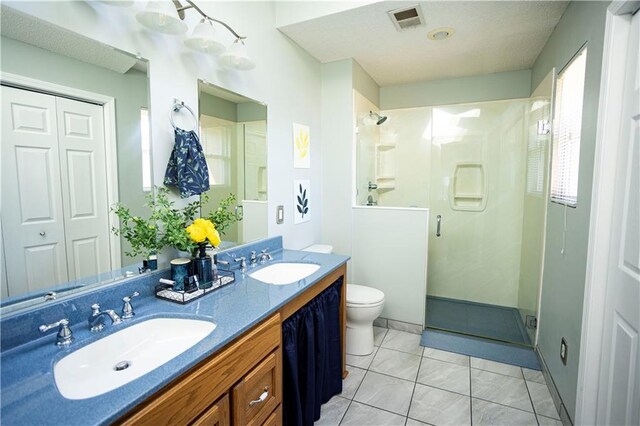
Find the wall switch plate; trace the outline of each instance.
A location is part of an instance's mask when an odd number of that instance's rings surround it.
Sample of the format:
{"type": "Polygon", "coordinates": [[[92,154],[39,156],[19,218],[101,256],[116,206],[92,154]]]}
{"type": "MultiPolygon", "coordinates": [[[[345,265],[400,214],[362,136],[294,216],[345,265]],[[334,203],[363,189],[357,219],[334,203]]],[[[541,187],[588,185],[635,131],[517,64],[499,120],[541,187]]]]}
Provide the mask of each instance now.
{"type": "Polygon", "coordinates": [[[284,207],[283,205],[279,205],[277,206],[276,215],[276,223],[278,224],[282,224],[284,221],[284,207]]]}
{"type": "Polygon", "coordinates": [[[561,340],[560,353],[560,357],[563,364],[566,365],[567,363],[568,348],[566,340],[563,337],[561,340]]]}

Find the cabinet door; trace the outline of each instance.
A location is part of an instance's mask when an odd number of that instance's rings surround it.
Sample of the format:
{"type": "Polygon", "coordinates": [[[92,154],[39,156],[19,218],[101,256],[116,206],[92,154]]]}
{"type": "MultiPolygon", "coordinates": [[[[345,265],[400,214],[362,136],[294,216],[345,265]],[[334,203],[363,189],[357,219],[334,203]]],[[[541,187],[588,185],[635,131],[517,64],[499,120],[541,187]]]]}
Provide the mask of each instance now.
{"type": "Polygon", "coordinates": [[[241,380],[233,389],[233,417],[235,425],[261,425],[281,402],[281,379],[282,375],[281,362],[281,351],[279,347],[278,349],[269,355],[241,380]]]}
{"type": "Polygon", "coordinates": [[[192,424],[192,426],[230,426],[230,407],[228,394],[226,394],[214,404],[208,409],[197,419],[192,424]]]}
{"type": "Polygon", "coordinates": [[[278,426],[282,425],[282,405],[279,405],[277,409],[271,414],[263,424],[262,426],[278,426]]]}

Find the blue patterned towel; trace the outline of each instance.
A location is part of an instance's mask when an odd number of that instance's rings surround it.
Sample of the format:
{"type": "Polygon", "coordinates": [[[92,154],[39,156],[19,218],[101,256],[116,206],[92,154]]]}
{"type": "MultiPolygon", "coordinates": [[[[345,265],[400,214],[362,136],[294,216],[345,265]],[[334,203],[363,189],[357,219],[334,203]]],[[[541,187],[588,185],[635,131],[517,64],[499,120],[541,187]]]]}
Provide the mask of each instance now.
{"type": "Polygon", "coordinates": [[[168,186],[178,186],[181,197],[185,198],[205,192],[210,189],[208,168],[206,162],[204,154],[197,135],[194,131],[187,131],[177,128],[175,130],[175,144],[168,163],[165,174],[164,184],[168,186]]]}

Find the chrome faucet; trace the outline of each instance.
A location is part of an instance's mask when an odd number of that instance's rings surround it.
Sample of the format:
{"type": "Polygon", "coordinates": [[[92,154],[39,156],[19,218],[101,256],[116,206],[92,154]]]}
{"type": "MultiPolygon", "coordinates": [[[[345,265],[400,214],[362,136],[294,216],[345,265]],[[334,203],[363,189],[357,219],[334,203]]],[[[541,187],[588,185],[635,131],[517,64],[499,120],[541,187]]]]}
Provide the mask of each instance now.
{"type": "Polygon", "coordinates": [[[41,325],[39,328],[40,332],[44,333],[55,327],[59,327],[57,335],[56,345],[60,346],[68,346],[73,340],[72,332],[70,328],[68,319],[62,319],[54,323],[47,325],[41,325]]]}
{"type": "Polygon", "coordinates": [[[108,309],[110,310],[100,311],[100,304],[94,304],[90,307],[92,308],[92,313],[88,319],[89,326],[91,332],[98,332],[104,329],[104,325],[105,317],[110,318],[112,325],[117,325],[122,322],[121,318],[116,314],[114,310],[108,309]]]}
{"type": "Polygon", "coordinates": [[[124,303],[122,310],[121,317],[121,319],[128,319],[132,318],[135,314],[133,307],[131,304],[131,299],[140,295],[139,291],[135,291],[131,296],[128,296],[121,299],[124,303]]]}
{"type": "Polygon", "coordinates": [[[257,265],[258,261],[257,253],[256,251],[252,251],[250,257],[250,267],[253,267],[257,265]]]}
{"type": "Polygon", "coordinates": [[[260,259],[260,263],[264,263],[270,260],[272,260],[272,257],[270,253],[268,253],[268,248],[261,250],[261,253],[259,257],[260,259]]]}
{"type": "Polygon", "coordinates": [[[234,261],[239,263],[239,268],[241,272],[246,272],[247,268],[246,258],[245,257],[241,257],[239,258],[235,258],[234,261]]]}

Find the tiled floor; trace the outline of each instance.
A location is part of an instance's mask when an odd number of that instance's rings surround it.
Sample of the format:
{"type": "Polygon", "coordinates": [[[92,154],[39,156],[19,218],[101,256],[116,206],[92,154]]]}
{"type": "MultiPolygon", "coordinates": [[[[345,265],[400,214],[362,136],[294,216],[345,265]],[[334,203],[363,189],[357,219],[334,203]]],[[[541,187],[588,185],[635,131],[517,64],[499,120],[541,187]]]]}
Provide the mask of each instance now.
{"type": "Polygon", "coordinates": [[[375,327],[375,347],[372,355],[361,357],[348,355],[346,361],[349,374],[343,385],[343,392],[323,406],[321,417],[316,425],[400,426],[439,425],[542,425],[561,426],[559,418],[542,374],[536,371],[420,346],[420,335],[375,327]]]}

